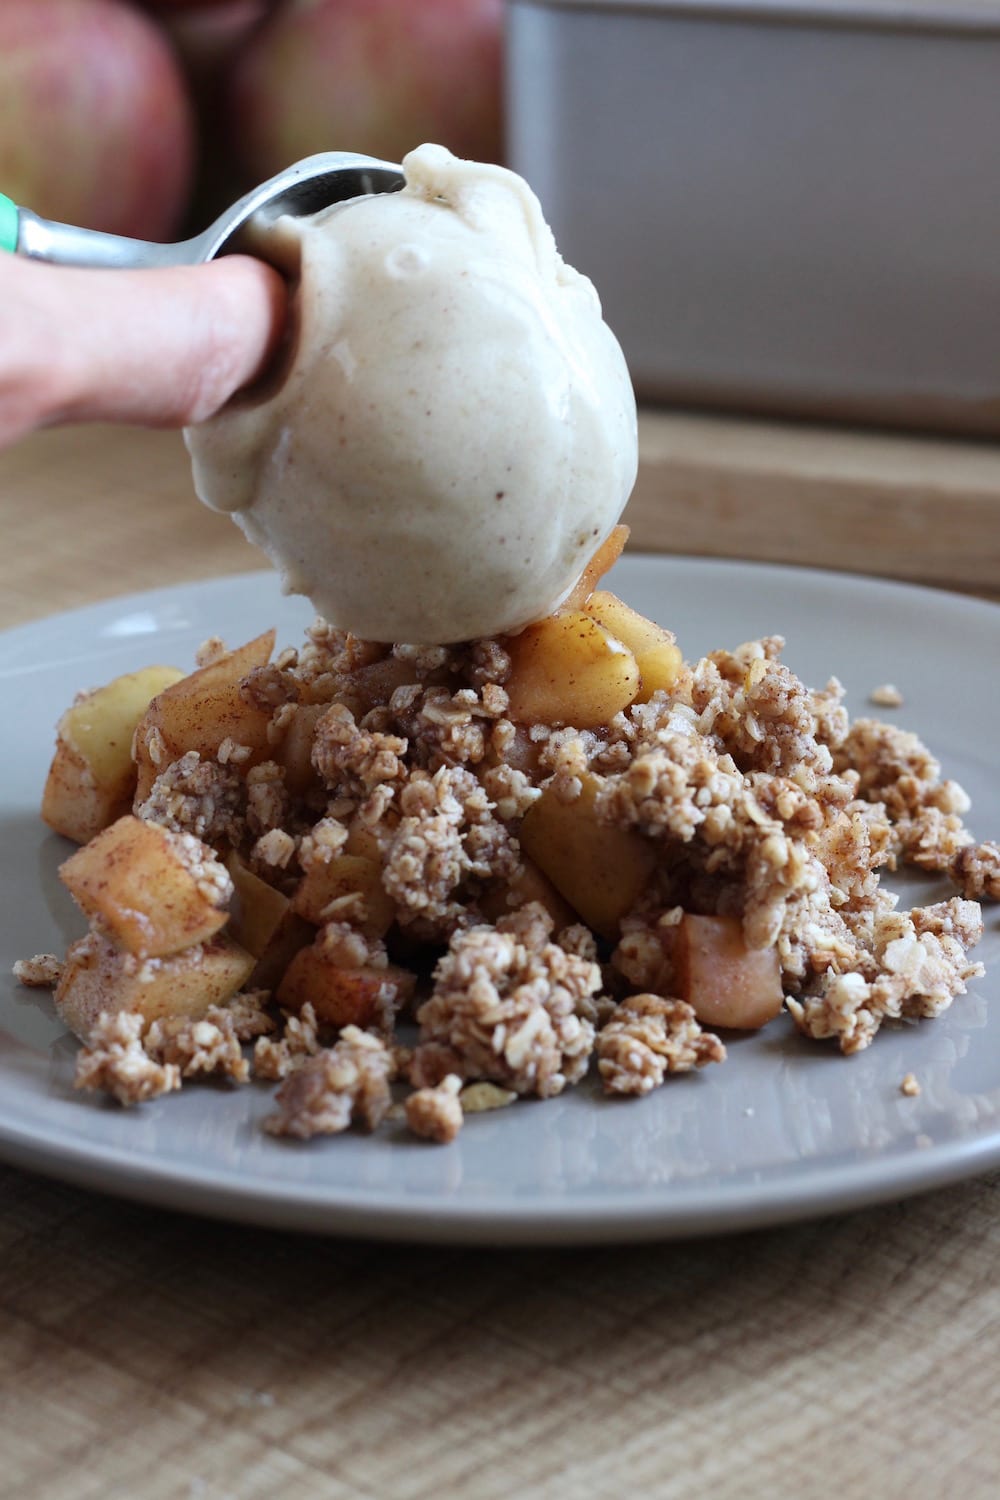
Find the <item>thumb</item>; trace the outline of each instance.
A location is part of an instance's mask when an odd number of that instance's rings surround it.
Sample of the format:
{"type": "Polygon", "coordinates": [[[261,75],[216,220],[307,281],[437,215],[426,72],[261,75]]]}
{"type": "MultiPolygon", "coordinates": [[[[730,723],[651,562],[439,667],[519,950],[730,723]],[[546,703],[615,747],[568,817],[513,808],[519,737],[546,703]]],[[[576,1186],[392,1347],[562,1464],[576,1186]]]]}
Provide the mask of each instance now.
{"type": "Polygon", "coordinates": [[[101,420],[174,427],[203,421],[219,409],[235,392],[261,374],[283,331],[286,304],[286,286],[272,267],[249,257],[234,256],[193,267],[128,271],[85,270],[17,261],[16,302],[5,296],[19,335],[35,348],[26,390],[39,409],[26,414],[28,426],[83,420],[101,420]]]}

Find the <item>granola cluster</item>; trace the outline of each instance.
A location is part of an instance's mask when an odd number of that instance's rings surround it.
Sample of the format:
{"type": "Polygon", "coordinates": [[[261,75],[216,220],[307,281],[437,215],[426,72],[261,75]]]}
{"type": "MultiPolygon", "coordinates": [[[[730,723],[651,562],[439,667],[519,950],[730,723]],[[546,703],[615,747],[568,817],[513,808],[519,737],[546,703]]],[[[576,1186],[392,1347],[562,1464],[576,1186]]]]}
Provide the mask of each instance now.
{"type": "Polygon", "coordinates": [[[531,904],[491,925],[480,925],[456,934],[435,970],[433,994],[417,1011],[421,1040],[411,1068],[411,1079],[421,1084],[434,1083],[447,1074],[495,1081],[516,1093],[550,1097],[579,1081],[586,1071],[594,1044],[595,1028],[585,1014],[589,1000],[602,986],[599,965],[568,951],[551,939],[553,921],[539,904],[531,904]]]}
{"type": "MultiPolygon", "coordinates": [[[[236,883],[231,929],[257,958],[249,989],[193,1018],[145,1016],[140,985],[131,1007],[101,1014],[80,1054],[77,1083],[135,1104],[198,1077],[279,1082],[268,1131],[302,1139],[401,1118],[416,1136],[450,1142],[468,1114],[525,1096],[553,1097],[594,1070],[608,1095],[643,1096],[675,1074],[725,1060],[725,1046],[699,1019],[699,996],[680,940],[691,920],[721,920],[746,955],[770,955],[777,995],[802,1033],[851,1053],[868,1045],[884,1022],[939,1015],[982,969],[968,955],[983,931],[978,900],[1000,898],[1000,845],[975,842],[962,820],[970,801],[914,734],[866,717],[850,724],[836,679],[812,691],[781,662],[783,640],[771,636],[681,667],[674,682],[594,728],[522,720],[513,713],[512,654],[503,640],[424,649],[364,642],[316,621],[304,645],[246,673],[238,692],[257,728],[224,736],[215,750],[174,751],[157,728],[147,730],[140,750],[150,771],[135,813],[168,829],[190,857],[209,898],[225,900],[236,883]],[[904,914],[879,877],[904,861],[952,879],[960,895],[904,914]],[[620,911],[582,923],[588,883],[624,895],[620,911]],[[570,845],[553,856],[554,835],[528,837],[542,807],[570,845]],[[611,868],[574,864],[574,848],[600,848],[611,868]],[[417,1028],[412,1049],[395,1037],[401,1020],[417,1028]],[[592,843],[572,844],[573,828],[585,828],[592,843]]],[[[45,954],[18,966],[24,984],[62,984],[59,960],[45,954]]],[[[215,639],[198,656],[214,670],[227,654],[215,639]]]]}
{"type": "Polygon", "coordinates": [[[461,1098],[462,1079],[456,1074],[448,1074],[437,1086],[417,1089],[405,1100],[405,1116],[408,1127],[415,1135],[442,1144],[450,1143],[457,1135],[464,1121],[463,1104],[461,1098]]]}
{"type": "Polygon", "coordinates": [[[682,1001],[653,994],[639,994],[624,1001],[599,1035],[597,1046],[599,1072],[607,1092],[631,1095],[642,1095],[661,1085],[667,1073],[683,1072],[725,1060],[726,1052],[718,1037],[703,1031],[691,1006],[682,1001]]]}
{"type": "Polygon", "coordinates": [[[315,1135],[338,1133],[355,1123],[372,1132],[388,1114],[392,1104],[390,1085],[396,1071],[392,1053],[382,1038],[351,1025],[344,1027],[336,1044],[309,1057],[290,1073],[275,1095],[276,1110],[264,1123],[271,1134],[307,1139],[315,1135]]]}
{"type": "Polygon", "coordinates": [[[243,1052],[243,1044],[274,1030],[275,1022],[264,1007],[268,998],[265,992],[247,992],[238,995],[226,1005],[210,1007],[202,1018],[161,1017],[149,1022],[140,1011],[105,1012],[99,1017],[77,1059],[76,1088],[108,1092],[124,1105],[134,1104],[181,1087],[183,1079],[213,1077],[239,1084],[249,1081],[250,1069],[243,1052]]]}

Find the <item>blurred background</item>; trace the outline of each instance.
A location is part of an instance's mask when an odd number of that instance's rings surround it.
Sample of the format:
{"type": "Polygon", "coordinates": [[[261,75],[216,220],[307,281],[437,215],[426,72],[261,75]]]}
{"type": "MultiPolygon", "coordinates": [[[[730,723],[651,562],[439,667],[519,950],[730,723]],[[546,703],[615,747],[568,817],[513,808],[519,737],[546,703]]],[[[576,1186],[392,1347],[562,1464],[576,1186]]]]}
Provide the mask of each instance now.
{"type": "Polygon", "coordinates": [[[499,161],[502,152],[501,121],[503,0],[2,0],[0,10],[0,187],[11,197],[45,216],[139,238],[166,239],[198,226],[247,189],[310,152],[334,149],[359,151],[395,160],[423,140],[439,140],[464,155],[499,161]]]}
{"type": "Polygon", "coordinates": [[[395,160],[425,140],[521,171],[536,191],[566,259],[591,276],[626,354],[640,401],[640,478],[627,516],[639,547],[811,563],[992,590],[1000,577],[1000,276],[1000,199],[992,189],[1000,147],[1000,0],[0,0],[0,191],[45,216],[128,235],[164,240],[199,230],[246,189],[311,151],[344,148],[395,160]]]}
{"type": "Polygon", "coordinates": [[[1000,0],[549,0],[23,0],[3,0],[0,13],[0,190],[45,216],[155,240],[199,228],[245,190],[309,152],[342,148],[396,160],[421,141],[439,141],[460,155],[511,164],[536,188],[565,256],[595,279],[642,398],[674,404],[1000,435],[1000,292],[995,274],[1000,208],[989,188],[1000,142],[1000,0]]]}

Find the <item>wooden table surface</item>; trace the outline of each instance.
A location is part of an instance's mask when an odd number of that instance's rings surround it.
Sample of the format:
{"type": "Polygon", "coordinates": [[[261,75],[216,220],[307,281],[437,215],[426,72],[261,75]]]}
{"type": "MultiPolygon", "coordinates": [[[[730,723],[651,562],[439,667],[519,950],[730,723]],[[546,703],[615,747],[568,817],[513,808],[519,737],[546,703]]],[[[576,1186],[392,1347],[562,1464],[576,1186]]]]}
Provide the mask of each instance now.
{"type": "MultiPolygon", "coordinates": [[[[996,1500],[1000,1471],[997,1388],[1000,1302],[1000,1175],[836,1220],[692,1243],[577,1251],[460,1251],[325,1241],[227,1225],[141,1208],[0,1167],[0,1496],[5,1500],[271,1500],[488,1500],[621,1497],[934,1500],[952,1490],[964,1500],[996,1500]]],[[[642,543],[717,552],[724,521],[748,553],[906,573],[986,590],[1000,581],[1000,461],[995,449],[658,416],[644,425],[644,465],[632,518],[642,543]]],[[[177,436],[92,429],[45,434],[0,457],[0,624],[12,624],[113,593],[252,567],[256,557],[229,524],[194,504],[177,436]]]]}

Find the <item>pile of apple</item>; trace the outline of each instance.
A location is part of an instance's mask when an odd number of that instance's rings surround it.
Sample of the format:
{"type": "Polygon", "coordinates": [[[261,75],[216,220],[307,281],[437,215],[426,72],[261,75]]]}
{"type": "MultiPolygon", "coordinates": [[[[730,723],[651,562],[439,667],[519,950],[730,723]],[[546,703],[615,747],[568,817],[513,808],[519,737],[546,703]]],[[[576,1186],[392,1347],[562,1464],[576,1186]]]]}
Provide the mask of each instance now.
{"type": "Polygon", "coordinates": [[[502,0],[0,0],[0,191],[46,217],[140,238],[167,239],[201,211],[217,211],[239,193],[303,156],[319,150],[355,150],[394,160],[425,140],[438,141],[462,156],[499,160],[502,0]]]}

